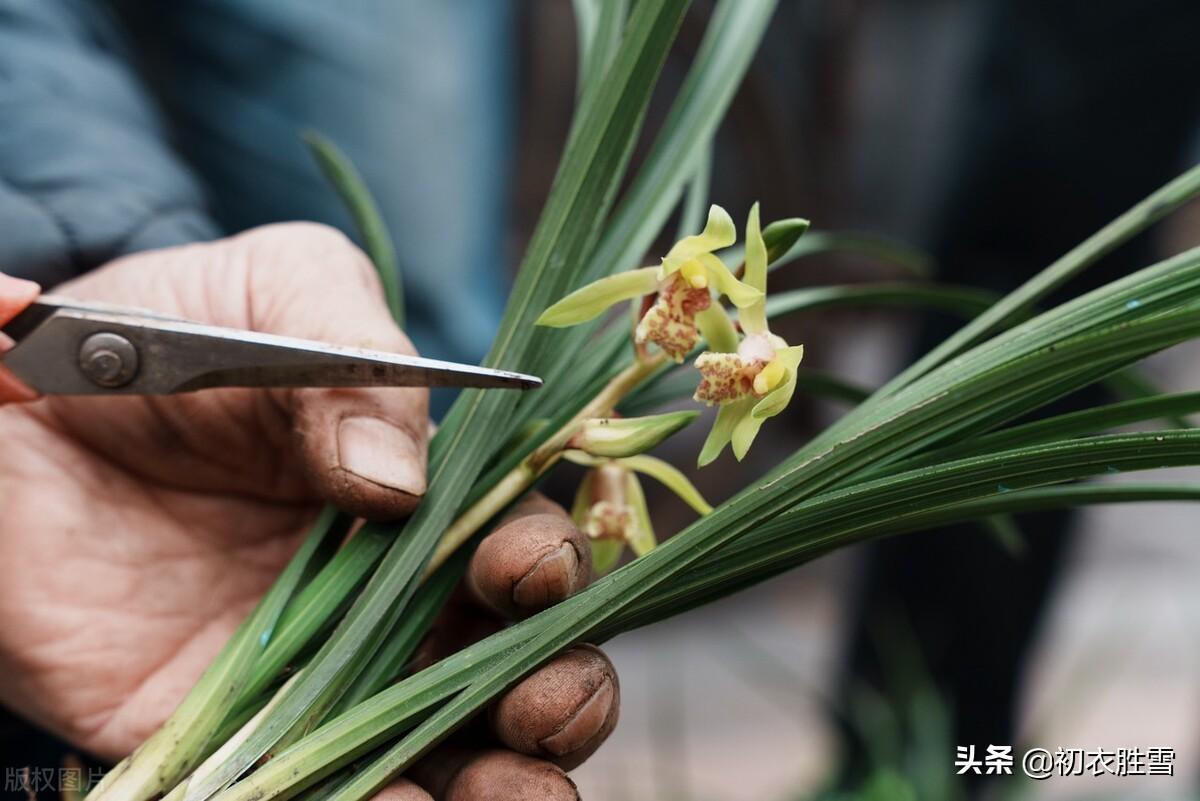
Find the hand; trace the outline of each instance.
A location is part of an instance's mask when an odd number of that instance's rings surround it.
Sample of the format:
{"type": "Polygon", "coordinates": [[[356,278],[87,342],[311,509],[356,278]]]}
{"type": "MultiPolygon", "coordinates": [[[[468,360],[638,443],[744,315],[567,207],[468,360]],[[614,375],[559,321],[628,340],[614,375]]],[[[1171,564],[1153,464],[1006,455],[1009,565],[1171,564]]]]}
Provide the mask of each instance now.
{"type": "MultiPolygon", "coordinates": [[[[0,632],[0,701],[101,758],[122,758],[164,720],[289,559],[322,502],[377,519],[408,515],[425,490],[427,391],[416,389],[219,390],[172,397],[50,398],[0,408],[0,632]]],[[[292,224],[261,228],[231,239],[127,257],[55,290],[58,294],[161,311],[204,322],[411,354],[412,346],[388,316],[377,279],[366,258],[340,234],[316,225],[292,224]]],[[[616,722],[617,684],[610,664],[595,650],[579,649],[553,662],[502,698],[488,719],[505,750],[436,752],[413,774],[440,799],[482,798],[471,787],[511,788],[514,797],[575,798],[574,788],[557,767],[530,755],[572,766],[596,748],[616,722]],[[538,688],[551,688],[549,704],[538,688]]],[[[471,594],[511,616],[555,603],[584,585],[590,573],[587,544],[560,511],[538,501],[522,516],[499,528],[480,548],[470,568],[471,594]]],[[[486,615],[465,616],[461,602],[436,633],[441,641],[492,625],[486,615]]],[[[0,281],[0,297],[32,299],[33,288],[0,281]]],[[[426,797],[403,781],[386,791],[396,798],[426,797]]],[[[18,302],[0,302],[0,313],[14,313],[18,302]]]]}
{"type": "MultiPolygon", "coordinates": [[[[0,274],[0,327],[4,326],[32,303],[40,293],[40,287],[35,283],[0,274]]],[[[21,382],[0,363],[0,404],[16,401],[26,401],[34,399],[35,393],[21,382]]],[[[0,352],[6,349],[10,344],[5,336],[0,333],[0,352]]]]}

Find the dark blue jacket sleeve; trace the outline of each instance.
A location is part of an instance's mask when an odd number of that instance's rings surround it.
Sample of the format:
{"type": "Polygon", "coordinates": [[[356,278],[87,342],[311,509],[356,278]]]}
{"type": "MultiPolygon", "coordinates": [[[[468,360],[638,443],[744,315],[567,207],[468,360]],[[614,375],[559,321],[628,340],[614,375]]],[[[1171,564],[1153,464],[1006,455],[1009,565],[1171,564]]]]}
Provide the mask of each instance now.
{"type": "Polygon", "coordinates": [[[218,230],[205,212],[203,195],[196,180],[173,151],[148,93],[141,84],[118,29],[103,5],[92,0],[0,0],[0,272],[36,279],[48,287],[123,254],[214,237],[218,230]]]}

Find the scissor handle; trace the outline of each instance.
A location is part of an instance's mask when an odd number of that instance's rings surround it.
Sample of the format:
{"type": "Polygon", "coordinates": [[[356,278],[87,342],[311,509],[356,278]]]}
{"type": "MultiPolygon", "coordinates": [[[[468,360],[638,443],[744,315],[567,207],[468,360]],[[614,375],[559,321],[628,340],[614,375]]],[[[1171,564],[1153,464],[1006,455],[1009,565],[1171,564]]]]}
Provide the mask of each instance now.
{"type": "MultiPolygon", "coordinates": [[[[0,329],[27,308],[39,296],[41,289],[36,283],[16,278],[0,273],[0,329]]],[[[0,404],[35,399],[37,394],[13,375],[0,364],[0,404]]],[[[8,349],[12,344],[0,338],[0,352],[8,349]]]]}

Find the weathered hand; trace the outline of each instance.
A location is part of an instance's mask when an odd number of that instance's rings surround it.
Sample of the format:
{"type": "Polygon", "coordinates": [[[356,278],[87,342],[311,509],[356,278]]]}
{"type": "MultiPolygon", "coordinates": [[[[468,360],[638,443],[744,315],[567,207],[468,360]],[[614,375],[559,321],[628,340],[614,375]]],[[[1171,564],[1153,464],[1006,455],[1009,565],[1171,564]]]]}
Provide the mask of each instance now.
{"type": "MultiPolygon", "coordinates": [[[[104,759],[124,756],[164,720],[289,558],[322,501],[366,516],[395,519],[409,513],[424,492],[428,393],[420,389],[219,390],[167,398],[52,398],[0,407],[0,650],[0,701],[104,759]]],[[[55,290],[59,294],[157,310],[222,325],[399,352],[413,352],[409,341],[390,319],[369,261],[341,235],[318,225],[294,224],[261,228],[228,240],[130,256],[55,290]]],[[[616,723],[617,684],[610,664],[597,652],[582,648],[556,660],[503,698],[489,718],[506,751],[434,753],[414,775],[439,798],[574,798],[574,788],[557,767],[518,752],[570,766],[594,750],[616,723]]],[[[524,613],[556,602],[585,584],[590,573],[588,548],[562,512],[543,505],[497,530],[480,549],[469,571],[474,594],[505,614],[524,613]]],[[[436,636],[486,628],[487,615],[464,615],[461,607],[436,636]]],[[[418,799],[423,792],[401,781],[386,793],[418,799]]]]}

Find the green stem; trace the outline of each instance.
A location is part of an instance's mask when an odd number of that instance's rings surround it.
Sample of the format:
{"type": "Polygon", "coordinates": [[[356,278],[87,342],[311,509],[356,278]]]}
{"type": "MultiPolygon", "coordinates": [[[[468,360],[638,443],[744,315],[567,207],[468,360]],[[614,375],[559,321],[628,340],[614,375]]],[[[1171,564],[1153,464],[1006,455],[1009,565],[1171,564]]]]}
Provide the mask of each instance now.
{"type": "Polygon", "coordinates": [[[588,419],[610,416],[621,401],[661,367],[666,361],[666,357],[660,354],[648,359],[635,361],[612,379],[594,398],[563,426],[507,474],[478,501],[467,509],[445,532],[426,569],[425,575],[429,576],[482,527],[530,488],[559,458],[571,439],[588,419]]]}

